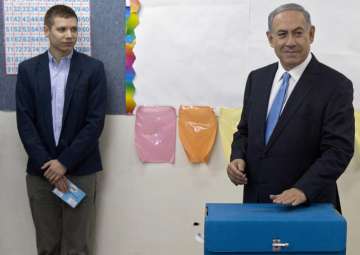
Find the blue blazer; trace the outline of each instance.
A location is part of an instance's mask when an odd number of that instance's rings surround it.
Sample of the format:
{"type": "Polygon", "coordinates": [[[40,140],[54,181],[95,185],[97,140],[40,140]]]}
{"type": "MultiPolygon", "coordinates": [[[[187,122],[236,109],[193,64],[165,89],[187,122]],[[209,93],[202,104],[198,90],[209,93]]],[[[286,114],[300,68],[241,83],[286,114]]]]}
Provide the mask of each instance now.
{"type": "Polygon", "coordinates": [[[16,88],[16,107],[18,131],[22,142],[28,155],[27,172],[32,175],[42,175],[41,166],[50,159],[58,159],[67,169],[67,175],[85,175],[102,170],[102,164],[99,150],[98,139],[103,129],[106,109],[106,78],[103,63],[86,55],[79,53],[74,50],[66,86],[62,128],[58,145],[55,145],[52,120],[51,89],[48,52],[47,52],[23,62],[19,65],[16,88]]]}
{"type": "Polygon", "coordinates": [[[351,81],[338,72],[322,64],[313,56],[311,61],[305,70],[288,100],[277,124],[267,145],[265,145],[265,130],[268,102],[274,77],[277,70],[277,63],[262,68],[251,72],[248,78],[245,91],[243,112],[237,130],[233,138],[231,160],[240,158],[245,160],[248,183],[244,188],[244,202],[270,202],[269,194],[278,194],[287,189],[295,187],[303,191],[309,202],[331,202],[340,212],[340,205],[337,188],[336,181],[346,168],[353,155],[354,149],[354,132],[353,87],[351,81]]]}

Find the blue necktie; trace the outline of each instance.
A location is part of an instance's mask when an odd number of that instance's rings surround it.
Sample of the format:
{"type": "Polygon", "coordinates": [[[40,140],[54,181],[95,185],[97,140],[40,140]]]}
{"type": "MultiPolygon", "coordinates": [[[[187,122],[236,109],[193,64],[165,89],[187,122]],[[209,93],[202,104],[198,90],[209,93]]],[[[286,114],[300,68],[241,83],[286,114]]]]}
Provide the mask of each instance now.
{"type": "Polygon", "coordinates": [[[274,100],[267,118],[266,125],[265,140],[265,144],[267,144],[274,129],[276,125],[281,114],[282,109],[285,102],[287,89],[289,84],[290,74],[287,72],[285,72],[282,77],[282,83],[274,100]]]}

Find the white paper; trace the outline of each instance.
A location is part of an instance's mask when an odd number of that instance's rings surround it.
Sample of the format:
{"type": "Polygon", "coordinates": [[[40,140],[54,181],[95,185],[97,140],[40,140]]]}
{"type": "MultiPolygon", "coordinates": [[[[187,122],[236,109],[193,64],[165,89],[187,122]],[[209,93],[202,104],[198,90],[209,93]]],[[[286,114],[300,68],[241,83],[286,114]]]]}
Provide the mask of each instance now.
{"type": "Polygon", "coordinates": [[[247,62],[247,50],[248,32],[250,23],[249,14],[249,1],[240,0],[186,1],[174,1],[162,2],[158,0],[147,0],[142,2],[142,10],[140,14],[140,24],[136,30],[137,43],[134,49],[137,59],[134,65],[137,75],[134,82],[136,87],[135,100],[138,105],[171,105],[177,107],[182,105],[240,106],[242,99],[242,90],[248,73],[247,62]]]}
{"type": "MultiPolygon", "coordinates": [[[[135,31],[137,39],[134,50],[136,57],[134,67],[137,75],[134,81],[136,90],[135,99],[137,105],[170,105],[177,108],[181,105],[208,105],[215,108],[222,107],[241,107],[246,80],[248,75],[251,70],[270,64],[278,60],[266,37],[268,15],[272,10],[289,1],[247,0],[143,0],[140,15],[140,23],[135,31]]],[[[309,10],[312,17],[312,21],[316,28],[315,40],[312,46],[312,51],[320,61],[342,72],[354,83],[354,105],[356,109],[360,110],[360,62],[358,56],[360,56],[360,31],[357,27],[360,21],[360,17],[357,10],[360,10],[360,2],[354,0],[344,3],[340,1],[328,1],[325,5],[323,0],[303,1],[297,2],[309,10]]]]}

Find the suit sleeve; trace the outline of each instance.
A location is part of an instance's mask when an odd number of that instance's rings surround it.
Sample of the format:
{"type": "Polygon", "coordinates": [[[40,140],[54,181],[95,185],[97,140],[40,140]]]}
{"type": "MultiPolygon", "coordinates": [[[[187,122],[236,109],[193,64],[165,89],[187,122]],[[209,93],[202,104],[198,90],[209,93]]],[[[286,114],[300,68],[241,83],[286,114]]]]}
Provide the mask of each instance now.
{"type": "Polygon", "coordinates": [[[104,126],[106,107],[106,95],[107,85],[103,62],[97,66],[91,78],[90,85],[90,91],[88,101],[88,107],[85,126],[80,131],[69,147],[68,147],[59,155],[58,159],[67,169],[68,173],[70,173],[76,164],[81,161],[98,145],[98,141],[104,126]]]}
{"type": "Polygon", "coordinates": [[[248,78],[246,84],[243,102],[243,107],[240,121],[237,127],[237,131],[234,133],[233,137],[233,141],[231,147],[231,152],[230,161],[233,161],[235,159],[244,159],[246,162],[246,158],[248,135],[248,114],[250,107],[251,82],[251,79],[252,73],[250,73],[248,78]]]}
{"type": "Polygon", "coordinates": [[[34,103],[35,98],[34,91],[30,87],[30,82],[27,75],[26,71],[22,64],[20,64],[18,71],[16,87],[16,112],[17,126],[20,138],[28,155],[30,159],[35,165],[38,170],[38,173],[41,174],[41,166],[51,158],[41,139],[35,124],[36,120],[35,114],[36,110],[34,103]]]}
{"type": "Polygon", "coordinates": [[[352,157],[354,152],[354,135],[355,137],[354,111],[352,103],[353,97],[353,89],[351,81],[345,80],[334,92],[329,103],[325,109],[320,146],[320,156],[311,166],[308,170],[299,180],[294,186],[298,188],[304,192],[310,202],[317,198],[321,193],[324,187],[335,184],[339,176],[344,172],[352,157]]]}

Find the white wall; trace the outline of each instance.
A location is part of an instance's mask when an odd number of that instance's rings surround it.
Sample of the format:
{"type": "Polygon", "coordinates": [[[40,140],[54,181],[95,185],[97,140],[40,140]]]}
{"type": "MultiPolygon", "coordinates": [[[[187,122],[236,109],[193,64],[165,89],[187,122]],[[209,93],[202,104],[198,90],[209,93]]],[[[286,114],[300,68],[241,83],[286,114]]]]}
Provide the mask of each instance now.
{"type": "MultiPolygon", "coordinates": [[[[99,177],[96,248],[96,254],[104,255],[113,254],[136,255],[203,255],[202,244],[195,241],[195,234],[203,231],[204,206],[205,202],[241,202],[242,190],[235,187],[228,181],[225,170],[226,163],[224,159],[220,140],[218,135],[209,164],[192,165],[188,161],[181,145],[177,142],[176,161],[175,165],[165,164],[140,164],[135,151],[134,142],[134,116],[107,116],[106,124],[101,143],[105,171],[99,177]],[[198,228],[193,226],[194,221],[202,223],[198,228]]],[[[18,137],[15,120],[15,113],[0,112],[0,140],[3,147],[0,151],[0,254],[13,255],[35,255],[35,237],[25,187],[25,170],[26,156],[18,137]]],[[[360,207],[360,159],[357,155],[339,182],[344,216],[348,219],[348,255],[357,255],[360,248],[360,221],[359,217],[360,207]]]]}

